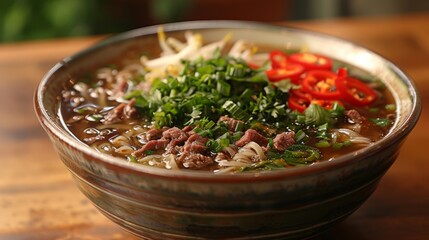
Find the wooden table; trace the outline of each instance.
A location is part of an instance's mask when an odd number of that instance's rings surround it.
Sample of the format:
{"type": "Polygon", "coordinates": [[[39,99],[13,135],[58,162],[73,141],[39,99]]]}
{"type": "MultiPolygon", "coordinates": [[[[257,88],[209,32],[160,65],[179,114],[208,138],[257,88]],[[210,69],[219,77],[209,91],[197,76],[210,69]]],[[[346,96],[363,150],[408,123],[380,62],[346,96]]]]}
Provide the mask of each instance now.
{"type": "MultiPolygon", "coordinates": [[[[47,136],[38,123],[33,110],[33,93],[39,80],[58,60],[90,45],[100,38],[93,38],[58,40],[0,45],[0,239],[12,239],[16,240],[31,239],[81,239],[85,240],[106,239],[136,239],[101,215],[77,189],[72,181],[70,174],[58,159],[47,136]]],[[[377,190],[363,206],[345,221],[323,235],[320,239],[429,239],[429,154],[427,149],[429,141],[429,110],[424,108],[419,122],[404,144],[398,159],[382,180],[377,190]]],[[[328,33],[348,39],[371,49],[383,55],[398,65],[413,78],[421,94],[424,105],[429,102],[429,13],[392,17],[314,21],[285,24],[328,33]]]]}

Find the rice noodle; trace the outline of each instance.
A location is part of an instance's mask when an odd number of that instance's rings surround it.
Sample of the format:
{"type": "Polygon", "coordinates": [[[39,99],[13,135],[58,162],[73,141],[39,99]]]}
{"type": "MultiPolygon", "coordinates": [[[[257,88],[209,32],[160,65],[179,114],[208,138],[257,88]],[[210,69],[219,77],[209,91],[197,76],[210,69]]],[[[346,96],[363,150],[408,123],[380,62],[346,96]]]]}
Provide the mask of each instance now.
{"type": "Polygon", "coordinates": [[[104,142],[100,144],[96,143],[92,144],[91,147],[96,149],[100,152],[107,153],[107,154],[111,154],[113,153],[113,149],[111,144],[108,142],[104,142]]]}
{"type": "Polygon", "coordinates": [[[176,156],[173,154],[169,154],[167,155],[166,155],[164,159],[165,167],[167,169],[178,170],[180,169],[177,164],[176,160],[176,156]]]}
{"type": "Polygon", "coordinates": [[[240,159],[244,160],[245,161],[258,162],[265,159],[266,157],[260,145],[253,141],[248,143],[240,149],[239,149],[238,153],[233,156],[233,160],[240,159]]]}
{"type": "Polygon", "coordinates": [[[245,162],[247,161],[232,160],[230,161],[226,160],[222,160],[218,162],[219,166],[224,167],[226,166],[227,167],[231,166],[236,167],[242,167],[247,166],[253,163],[250,161],[245,162]]]}
{"type": "Polygon", "coordinates": [[[228,173],[233,172],[236,170],[236,167],[232,166],[228,167],[227,167],[216,170],[213,172],[216,174],[228,173]]]}
{"type": "Polygon", "coordinates": [[[152,155],[146,156],[142,158],[138,159],[138,162],[147,162],[153,159],[162,159],[163,157],[163,156],[158,154],[156,155],[152,155]]]}
{"type": "Polygon", "coordinates": [[[264,152],[260,145],[255,142],[250,142],[237,151],[234,148],[230,147],[225,148],[224,151],[230,152],[232,153],[236,152],[237,153],[232,155],[232,160],[225,159],[218,161],[218,164],[221,168],[215,171],[217,174],[233,172],[238,168],[248,166],[254,163],[265,159],[266,157],[264,152]]]}
{"type": "Polygon", "coordinates": [[[221,160],[218,162],[219,166],[224,167],[231,167],[229,166],[238,167],[242,167],[247,166],[265,159],[266,157],[264,152],[260,145],[255,142],[250,142],[238,150],[237,154],[231,155],[233,160],[228,161],[227,159],[221,160]]]}
{"type": "Polygon", "coordinates": [[[238,150],[236,146],[235,145],[231,145],[227,147],[225,147],[222,151],[227,154],[229,154],[227,155],[231,157],[234,156],[237,152],[238,150]]]}
{"type": "Polygon", "coordinates": [[[338,134],[342,134],[347,136],[348,137],[350,142],[354,143],[363,144],[371,144],[372,142],[372,140],[366,137],[364,137],[358,133],[350,129],[345,128],[341,128],[339,129],[333,129],[332,132],[333,136],[332,137],[332,142],[336,142],[338,138],[338,134]]]}
{"type": "Polygon", "coordinates": [[[123,156],[129,155],[133,152],[135,151],[132,147],[127,145],[122,145],[124,146],[120,146],[120,147],[115,149],[115,152],[120,154],[125,155],[123,156]]]}
{"type": "Polygon", "coordinates": [[[118,147],[126,145],[130,145],[129,142],[129,138],[127,138],[127,137],[123,135],[120,135],[110,140],[110,142],[111,142],[113,146],[118,147]]]}

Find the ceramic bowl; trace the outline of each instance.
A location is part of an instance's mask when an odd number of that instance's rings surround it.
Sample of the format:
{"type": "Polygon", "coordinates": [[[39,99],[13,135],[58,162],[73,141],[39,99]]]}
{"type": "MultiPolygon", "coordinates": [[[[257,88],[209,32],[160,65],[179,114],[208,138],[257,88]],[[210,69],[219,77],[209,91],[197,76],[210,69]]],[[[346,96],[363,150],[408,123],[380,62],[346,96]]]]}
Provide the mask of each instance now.
{"type": "Polygon", "coordinates": [[[79,188],[103,214],[135,235],[148,239],[214,239],[218,238],[239,239],[301,239],[317,235],[350,215],[372,194],[381,178],[396,159],[401,145],[416,123],[421,112],[421,102],[412,81],[392,63],[371,51],[344,40],[322,34],[291,28],[257,23],[230,21],[202,21],[167,24],[163,26],[168,36],[179,37],[187,30],[201,33],[208,42],[219,40],[228,33],[233,33],[233,39],[247,39],[262,45],[304,47],[313,53],[320,53],[356,66],[365,70],[380,78],[393,93],[397,106],[397,119],[391,131],[379,142],[331,161],[323,162],[308,166],[292,168],[271,172],[216,175],[198,171],[173,171],[135,164],[97,152],[77,140],[64,128],[58,115],[58,99],[65,83],[96,67],[107,65],[131,49],[146,49],[150,51],[158,48],[156,33],[158,26],[142,28],[111,37],[71,57],[66,58],[54,66],[41,81],[35,95],[35,108],[41,124],[48,134],[60,158],[72,174],[79,188]]]}

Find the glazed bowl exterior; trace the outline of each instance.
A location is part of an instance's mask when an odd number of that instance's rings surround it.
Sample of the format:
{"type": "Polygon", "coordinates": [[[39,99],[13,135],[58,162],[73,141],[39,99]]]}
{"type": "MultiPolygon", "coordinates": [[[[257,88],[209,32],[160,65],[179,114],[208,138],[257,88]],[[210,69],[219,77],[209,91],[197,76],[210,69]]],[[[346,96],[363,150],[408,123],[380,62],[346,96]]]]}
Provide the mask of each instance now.
{"type": "Polygon", "coordinates": [[[66,58],[54,66],[42,80],[35,94],[35,109],[41,124],[48,134],[60,158],[72,174],[79,188],[104,215],[134,234],[147,239],[293,239],[307,238],[318,234],[350,215],[371,195],[380,179],[396,159],[401,145],[416,123],[421,111],[420,99],[411,80],[392,63],[371,51],[344,40],[321,34],[285,27],[249,22],[225,21],[205,21],[168,24],[163,26],[168,36],[179,37],[187,30],[201,33],[208,42],[215,41],[232,32],[233,40],[244,39],[260,44],[272,46],[289,46],[307,49],[312,52],[326,55],[364,69],[382,80],[395,97],[398,118],[389,134],[380,141],[365,148],[340,157],[334,160],[303,167],[296,167],[272,172],[244,173],[234,175],[182,170],[174,171],[136,164],[97,152],[78,140],[64,127],[58,114],[59,97],[66,83],[93,69],[110,63],[119,58],[127,51],[134,49],[157,49],[157,26],[142,28],[111,37],[71,57],[66,58]]]}

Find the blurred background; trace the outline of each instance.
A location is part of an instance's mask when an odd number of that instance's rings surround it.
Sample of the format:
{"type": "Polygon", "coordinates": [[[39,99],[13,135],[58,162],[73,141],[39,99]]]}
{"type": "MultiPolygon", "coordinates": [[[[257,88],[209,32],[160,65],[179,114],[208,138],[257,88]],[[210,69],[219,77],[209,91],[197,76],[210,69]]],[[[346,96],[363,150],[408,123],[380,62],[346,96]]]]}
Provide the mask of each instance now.
{"type": "Polygon", "coordinates": [[[150,25],[171,22],[193,20],[220,19],[266,21],[270,22],[315,19],[323,19],[354,16],[373,16],[388,15],[429,10],[429,0],[423,0],[289,0],[155,0],[22,0],[0,0],[0,43],[34,40],[50,38],[57,38],[115,33],[150,25]]]}

